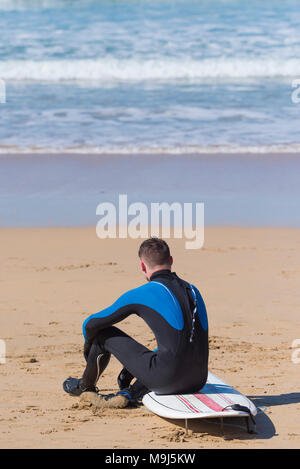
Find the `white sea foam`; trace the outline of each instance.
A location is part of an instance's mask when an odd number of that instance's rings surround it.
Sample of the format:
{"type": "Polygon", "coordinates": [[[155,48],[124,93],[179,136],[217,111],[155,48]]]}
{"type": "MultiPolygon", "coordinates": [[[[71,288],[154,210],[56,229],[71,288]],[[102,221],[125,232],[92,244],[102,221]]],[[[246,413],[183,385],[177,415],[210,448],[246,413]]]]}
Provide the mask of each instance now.
{"type": "Polygon", "coordinates": [[[209,145],[205,146],[191,145],[163,146],[136,146],[132,145],[124,146],[74,146],[62,147],[40,146],[31,146],[25,147],[14,145],[0,146],[0,155],[9,154],[79,154],[102,155],[159,155],[164,154],[168,155],[201,154],[274,154],[300,153],[300,143],[286,145],[282,144],[272,145],[256,145],[250,146],[244,145],[209,145]]]}
{"type": "Polygon", "coordinates": [[[198,80],[210,78],[221,79],[240,78],[253,78],[298,77],[300,73],[300,59],[276,58],[212,58],[200,60],[188,59],[182,60],[178,58],[171,59],[162,57],[151,60],[127,59],[110,58],[78,60],[52,60],[44,61],[22,60],[1,61],[0,66],[0,77],[5,80],[16,81],[47,81],[51,82],[72,81],[96,81],[100,82],[123,81],[136,82],[143,81],[198,80]]]}

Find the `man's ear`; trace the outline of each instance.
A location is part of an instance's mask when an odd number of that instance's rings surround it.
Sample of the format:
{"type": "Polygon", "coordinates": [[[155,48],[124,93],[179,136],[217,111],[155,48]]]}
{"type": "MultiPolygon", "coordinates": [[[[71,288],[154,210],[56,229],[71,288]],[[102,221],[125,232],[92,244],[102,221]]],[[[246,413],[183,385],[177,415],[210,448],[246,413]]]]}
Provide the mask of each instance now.
{"type": "Polygon", "coordinates": [[[173,263],[173,258],[174,257],[170,256],[170,264],[172,267],[173,263]]]}
{"type": "Polygon", "coordinates": [[[142,272],[146,273],[147,271],[147,269],[145,264],[141,259],[140,261],[140,265],[142,272]]]}

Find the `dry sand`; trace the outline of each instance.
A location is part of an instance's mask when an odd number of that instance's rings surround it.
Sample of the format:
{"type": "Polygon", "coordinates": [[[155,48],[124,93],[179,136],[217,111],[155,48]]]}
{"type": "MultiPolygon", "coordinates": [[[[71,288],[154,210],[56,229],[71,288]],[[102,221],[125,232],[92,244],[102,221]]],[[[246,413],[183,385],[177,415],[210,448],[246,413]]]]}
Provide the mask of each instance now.
{"type": "MultiPolygon", "coordinates": [[[[225,426],[225,435],[222,434],[218,423],[191,423],[192,432],[188,437],[184,436],[180,422],[168,421],[152,414],[143,408],[111,410],[93,414],[90,409],[78,407],[78,399],[66,395],[62,389],[62,381],[69,376],[80,376],[83,368],[81,324],[86,317],[112,303],[115,298],[126,290],[145,282],[138,270],[137,251],[140,240],[113,240],[99,241],[93,228],[0,229],[0,338],[7,342],[7,364],[0,364],[0,448],[265,448],[300,447],[300,389],[299,385],[300,365],[292,362],[292,341],[300,337],[300,230],[268,228],[206,228],[204,249],[196,251],[186,251],[182,240],[171,240],[170,244],[175,258],[174,270],[180,275],[198,286],[207,304],[210,328],[210,370],[251,398],[262,410],[257,418],[258,435],[250,435],[238,426],[225,426]]],[[[155,342],[152,333],[139,318],[131,316],[119,326],[146,345],[152,346],[155,342]]],[[[116,390],[116,377],[122,365],[113,358],[98,386],[105,392],[116,390]]]]}

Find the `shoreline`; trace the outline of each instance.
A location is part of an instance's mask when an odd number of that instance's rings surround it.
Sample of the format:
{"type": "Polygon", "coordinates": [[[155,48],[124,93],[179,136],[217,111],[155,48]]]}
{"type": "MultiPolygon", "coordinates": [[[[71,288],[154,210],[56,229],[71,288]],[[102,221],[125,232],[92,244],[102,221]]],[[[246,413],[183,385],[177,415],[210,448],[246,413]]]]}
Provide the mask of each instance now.
{"type": "Polygon", "coordinates": [[[294,150],[283,151],[281,150],[277,151],[273,148],[269,151],[259,151],[260,146],[253,147],[253,151],[242,151],[239,147],[234,151],[223,151],[217,148],[215,151],[201,151],[197,152],[182,150],[174,152],[165,152],[160,150],[151,152],[145,152],[140,150],[132,151],[129,150],[125,152],[119,151],[95,152],[86,150],[82,151],[73,151],[75,150],[66,151],[58,149],[54,151],[49,150],[37,151],[33,149],[24,151],[10,152],[1,151],[1,146],[0,149],[0,158],[14,158],[51,157],[68,157],[73,158],[77,157],[114,158],[126,158],[130,157],[134,158],[138,157],[143,158],[158,158],[167,157],[174,158],[189,157],[198,158],[216,157],[235,158],[238,156],[246,157],[253,156],[263,157],[274,156],[291,157],[291,158],[295,157],[299,158],[300,152],[300,143],[294,150]]]}

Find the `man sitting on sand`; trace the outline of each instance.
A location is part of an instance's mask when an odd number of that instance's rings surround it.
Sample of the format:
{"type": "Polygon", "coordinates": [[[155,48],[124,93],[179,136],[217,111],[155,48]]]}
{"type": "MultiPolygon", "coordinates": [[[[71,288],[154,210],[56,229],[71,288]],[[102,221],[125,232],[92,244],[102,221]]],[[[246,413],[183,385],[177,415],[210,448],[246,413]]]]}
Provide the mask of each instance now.
{"type": "Polygon", "coordinates": [[[85,339],[84,354],[87,364],[81,379],[69,378],[63,383],[64,390],[71,395],[78,396],[85,392],[94,393],[93,403],[102,407],[125,407],[130,403],[135,403],[149,390],[161,394],[193,393],[199,390],[205,385],[208,372],[208,325],[205,304],[197,288],[177,276],[171,269],[173,261],[167,244],[163,239],[151,238],[142,243],[139,250],[140,265],[148,283],[125,293],[111,306],[87,318],[83,325],[83,334],[85,339]],[[126,318],[131,314],[136,314],[144,320],[152,330],[157,342],[157,349],[151,351],[118,328],[112,326],[126,318]],[[108,365],[112,353],[124,366],[118,378],[119,392],[115,394],[100,395],[96,385],[100,376],[108,365]],[[133,378],[137,379],[131,386],[133,378]]]}

